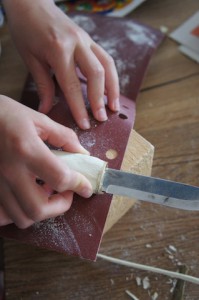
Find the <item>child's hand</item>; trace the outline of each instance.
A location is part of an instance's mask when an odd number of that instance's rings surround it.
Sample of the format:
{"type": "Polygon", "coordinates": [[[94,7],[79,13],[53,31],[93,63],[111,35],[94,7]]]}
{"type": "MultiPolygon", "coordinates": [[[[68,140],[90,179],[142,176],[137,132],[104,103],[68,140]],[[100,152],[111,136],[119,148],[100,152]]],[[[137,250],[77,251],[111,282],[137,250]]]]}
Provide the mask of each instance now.
{"type": "Polygon", "coordinates": [[[54,146],[61,147],[66,151],[71,152],[78,152],[85,153],[86,151],[80,144],[75,133],[71,130],[61,125],[56,123],[46,116],[30,109],[15,101],[4,96],[0,96],[0,226],[14,223],[21,228],[25,228],[36,222],[50,217],[54,217],[63,213],[69,209],[71,205],[74,191],[85,198],[92,196],[92,188],[90,182],[82,175],[67,168],[62,166],[61,162],[48,148],[43,141],[47,142],[54,146]],[[44,188],[36,183],[37,177],[46,182],[47,186],[56,191],[57,193],[50,196],[44,188]]]}
{"type": "Polygon", "coordinates": [[[88,129],[90,125],[87,112],[84,104],[80,84],[76,72],[77,65],[88,81],[88,97],[95,118],[100,121],[105,121],[107,117],[103,98],[105,89],[108,97],[108,105],[111,110],[115,111],[119,110],[119,90],[118,77],[113,59],[98,45],[92,40],[88,34],[79,27],[58,8],[57,8],[52,0],[36,0],[32,1],[28,0],[5,0],[4,3],[7,13],[12,34],[18,49],[32,74],[37,85],[41,101],[40,106],[40,111],[46,113],[51,109],[54,92],[54,85],[51,76],[52,70],[66,98],[77,124],[83,129],[88,129]]]}

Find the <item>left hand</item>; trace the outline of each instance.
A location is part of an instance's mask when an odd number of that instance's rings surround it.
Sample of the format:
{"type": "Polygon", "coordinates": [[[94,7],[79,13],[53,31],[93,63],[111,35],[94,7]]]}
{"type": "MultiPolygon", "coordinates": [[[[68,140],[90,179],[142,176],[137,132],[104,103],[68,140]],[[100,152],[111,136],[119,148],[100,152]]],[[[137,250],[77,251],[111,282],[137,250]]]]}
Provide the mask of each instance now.
{"type": "Polygon", "coordinates": [[[94,42],[88,34],[79,27],[56,6],[52,0],[36,0],[32,1],[28,0],[5,0],[4,5],[7,13],[12,35],[19,51],[25,62],[32,74],[37,85],[41,101],[39,110],[44,113],[48,113],[52,106],[54,94],[54,85],[51,74],[54,73],[67,101],[73,116],[80,128],[84,129],[88,129],[90,125],[86,108],[84,104],[80,83],[76,73],[76,66],[77,64],[81,71],[87,79],[88,85],[88,97],[95,118],[100,121],[105,121],[107,118],[104,101],[104,92],[106,88],[108,99],[108,105],[111,110],[115,111],[119,111],[119,86],[117,73],[113,59],[98,45],[94,42]]]}

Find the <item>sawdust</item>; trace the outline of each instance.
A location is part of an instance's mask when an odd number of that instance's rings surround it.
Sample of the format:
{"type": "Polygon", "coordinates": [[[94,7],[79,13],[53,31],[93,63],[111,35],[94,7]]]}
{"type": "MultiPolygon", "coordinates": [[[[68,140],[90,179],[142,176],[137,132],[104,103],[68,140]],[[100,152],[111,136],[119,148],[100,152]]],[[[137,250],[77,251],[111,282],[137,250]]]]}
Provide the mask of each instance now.
{"type": "Polygon", "coordinates": [[[85,29],[84,30],[88,32],[88,33],[92,33],[96,28],[96,25],[94,21],[90,18],[86,16],[81,15],[77,15],[72,17],[73,21],[80,27],[85,29]]]}
{"type": "Polygon", "coordinates": [[[81,252],[79,246],[71,228],[70,227],[63,216],[58,217],[60,218],[51,218],[42,222],[36,223],[34,224],[33,229],[34,230],[33,234],[35,237],[34,241],[37,246],[48,244],[49,240],[51,241],[52,247],[58,250],[62,249],[62,251],[66,251],[67,253],[72,254],[75,250],[81,258],[81,252]],[[58,221],[61,217],[62,218],[62,222],[58,222],[58,221]]]}
{"type": "Polygon", "coordinates": [[[123,25],[124,27],[125,33],[127,38],[139,46],[142,46],[147,44],[150,47],[156,48],[156,38],[155,34],[151,33],[150,30],[139,25],[131,22],[128,22],[123,25]]]}

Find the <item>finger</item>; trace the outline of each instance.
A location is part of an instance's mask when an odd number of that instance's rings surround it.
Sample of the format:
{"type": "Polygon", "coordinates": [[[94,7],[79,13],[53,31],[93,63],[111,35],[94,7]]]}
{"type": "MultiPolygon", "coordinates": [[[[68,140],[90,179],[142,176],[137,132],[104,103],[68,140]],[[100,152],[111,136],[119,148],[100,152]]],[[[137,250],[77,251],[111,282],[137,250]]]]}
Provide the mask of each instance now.
{"type": "Polygon", "coordinates": [[[107,93],[108,99],[108,105],[111,110],[115,111],[119,111],[120,107],[119,98],[119,83],[118,76],[116,68],[114,61],[111,56],[107,53],[106,54],[105,50],[95,43],[94,43],[91,48],[103,66],[105,71],[105,85],[107,93]]]}
{"type": "Polygon", "coordinates": [[[67,211],[70,207],[72,203],[73,195],[71,191],[66,192],[62,194],[56,194],[49,197],[43,188],[35,183],[34,178],[25,174],[21,177],[19,182],[15,181],[14,187],[15,195],[18,200],[20,206],[23,210],[27,217],[35,222],[37,222],[51,217],[55,217],[60,215],[67,211]],[[19,188],[19,183],[23,181],[23,189],[19,188]]]}
{"type": "Polygon", "coordinates": [[[88,152],[80,143],[77,136],[73,130],[55,122],[49,118],[43,115],[40,115],[38,119],[35,120],[36,124],[37,132],[42,140],[46,141],[50,144],[69,152],[77,152],[85,154],[88,154],[88,152]]]}
{"type": "Polygon", "coordinates": [[[80,69],[86,77],[87,78],[88,90],[88,99],[89,99],[94,116],[98,121],[105,121],[107,120],[107,116],[105,108],[104,98],[105,78],[104,69],[102,65],[99,61],[95,54],[89,49],[91,48],[84,48],[82,47],[81,49],[77,49],[76,52],[76,58],[78,65],[80,69]]]}
{"type": "Polygon", "coordinates": [[[8,215],[3,207],[0,205],[0,226],[3,226],[13,223],[13,222],[8,215]]]}
{"type": "Polygon", "coordinates": [[[43,113],[48,113],[52,107],[53,103],[54,93],[55,95],[55,89],[53,80],[51,76],[49,67],[47,65],[43,64],[36,59],[37,58],[32,57],[31,62],[29,65],[30,72],[31,72],[37,86],[38,92],[40,99],[39,111],[43,113]]]}
{"type": "Polygon", "coordinates": [[[54,190],[47,184],[45,182],[42,186],[42,187],[46,193],[48,197],[52,196],[54,194],[54,190]]]}
{"type": "MultiPolygon", "coordinates": [[[[16,226],[22,229],[26,228],[33,224],[33,220],[29,219],[25,214],[18,203],[16,198],[14,194],[8,185],[4,182],[1,186],[1,196],[2,194],[4,198],[2,202],[1,200],[2,214],[4,211],[4,217],[5,217],[4,221],[6,222],[6,221],[10,223],[15,223],[16,226]]],[[[3,179],[0,181],[3,182],[3,179]]],[[[23,190],[23,189],[24,188],[20,189],[23,190]]]]}
{"type": "MultiPolygon", "coordinates": [[[[32,149],[27,162],[28,166],[33,173],[45,182],[52,188],[56,191],[61,193],[67,190],[70,190],[75,192],[81,196],[87,198],[91,196],[93,192],[91,184],[85,176],[68,168],[67,165],[63,165],[63,162],[53,154],[43,142],[40,139],[35,145],[35,149],[32,149]]],[[[21,178],[23,175],[21,173],[21,178]]]]}
{"type": "Polygon", "coordinates": [[[90,127],[90,123],[87,111],[85,107],[85,103],[83,97],[81,87],[79,80],[77,76],[74,60],[71,58],[66,57],[66,55],[65,51],[61,53],[61,54],[55,65],[53,66],[55,73],[56,78],[66,98],[71,111],[74,118],[79,127],[83,129],[89,129],[90,127]]]}
{"type": "Polygon", "coordinates": [[[69,210],[72,204],[73,198],[73,192],[69,191],[64,192],[59,194],[54,194],[49,197],[49,204],[51,212],[51,214],[53,217],[55,213],[55,211],[57,216],[58,216],[69,210]]]}

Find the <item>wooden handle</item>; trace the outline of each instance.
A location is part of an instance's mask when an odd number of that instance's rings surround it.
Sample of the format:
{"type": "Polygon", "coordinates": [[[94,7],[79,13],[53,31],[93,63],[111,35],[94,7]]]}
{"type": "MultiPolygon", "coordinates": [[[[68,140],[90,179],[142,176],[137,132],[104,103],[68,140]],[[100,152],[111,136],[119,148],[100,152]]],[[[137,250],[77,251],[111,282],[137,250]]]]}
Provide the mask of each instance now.
{"type": "Polygon", "coordinates": [[[101,192],[102,182],[103,177],[107,164],[108,163],[96,157],[91,156],[83,154],[75,153],[70,153],[62,151],[54,150],[52,150],[53,153],[62,160],[63,164],[72,169],[82,174],[90,181],[93,188],[93,192],[97,194],[101,192]]]}

